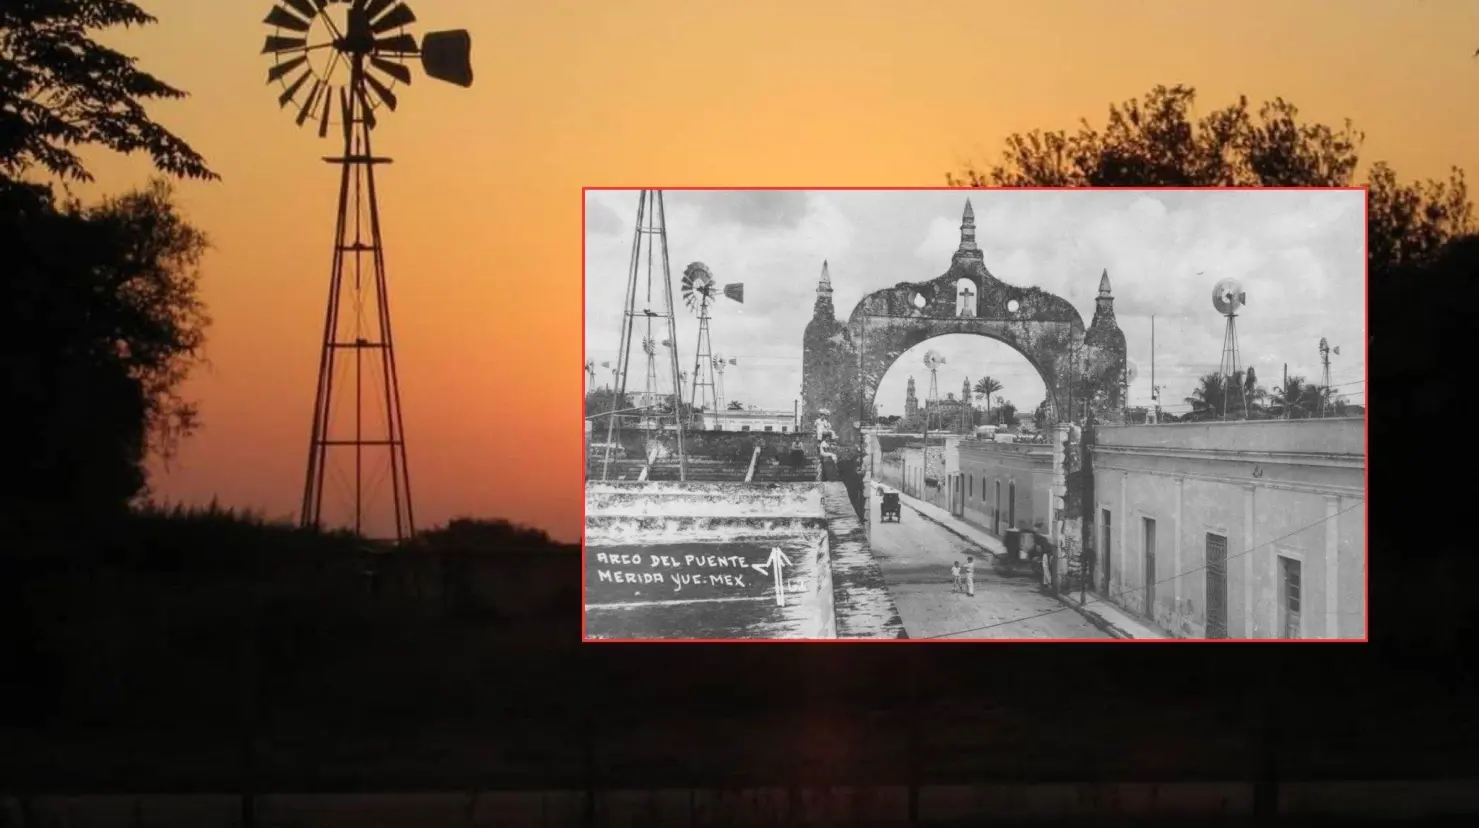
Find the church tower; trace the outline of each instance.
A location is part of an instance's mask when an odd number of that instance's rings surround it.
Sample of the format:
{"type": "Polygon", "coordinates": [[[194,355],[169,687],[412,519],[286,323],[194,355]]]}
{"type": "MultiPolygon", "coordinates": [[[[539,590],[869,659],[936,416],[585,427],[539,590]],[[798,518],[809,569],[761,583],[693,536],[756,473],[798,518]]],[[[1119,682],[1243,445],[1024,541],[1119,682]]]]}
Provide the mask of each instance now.
{"type": "Polygon", "coordinates": [[[908,379],[907,386],[904,417],[906,421],[911,421],[915,419],[918,414],[919,407],[916,392],[915,380],[912,376],[908,379]]]}

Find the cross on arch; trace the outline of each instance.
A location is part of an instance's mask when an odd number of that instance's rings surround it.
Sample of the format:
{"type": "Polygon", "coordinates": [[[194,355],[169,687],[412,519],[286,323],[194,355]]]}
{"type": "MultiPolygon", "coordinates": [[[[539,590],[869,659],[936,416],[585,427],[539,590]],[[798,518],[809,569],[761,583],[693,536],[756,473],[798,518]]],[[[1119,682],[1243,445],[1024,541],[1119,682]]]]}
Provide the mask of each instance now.
{"type": "Polygon", "coordinates": [[[974,299],[976,293],[971,285],[967,284],[962,286],[958,292],[958,299],[957,316],[974,316],[974,299]]]}

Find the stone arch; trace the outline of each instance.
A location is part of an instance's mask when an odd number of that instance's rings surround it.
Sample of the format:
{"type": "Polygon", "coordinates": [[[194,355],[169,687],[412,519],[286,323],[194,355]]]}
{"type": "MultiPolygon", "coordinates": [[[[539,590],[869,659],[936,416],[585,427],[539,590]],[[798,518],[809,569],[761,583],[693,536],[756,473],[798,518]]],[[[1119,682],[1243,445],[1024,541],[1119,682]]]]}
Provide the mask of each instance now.
{"type": "Polygon", "coordinates": [[[930,339],[951,334],[973,334],[1000,342],[1022,355],[1040,375],[1050,401],[1050,420],[1069,410],[1070,380],[1076,380],[1071,367],[1071,356],[1085,345],[1086,329],[1079,312],[1066,300],[1036,288],[1011,286],[994,277],[978,260],[961,261],[959,256],[948,272],[927,283],[903,283],[868,294],[856,305],[846,324],[846,339],[852,344],[854,375],[850,382],[838,376],[842,392],[851,384],[857,395],[852,401],[840,393],[829,407],[834,411],[859,411],[845,426],[868,418],[878,387],[886,373],[905,352],[930,339]],[[961,284],[975,287],[975,315],[958,315],[961,284]],[[926,298],[923,308],[916,305],[919,296],[926,298]]]}
{"type": "Polygon", "coordinates": [[[838,444],[862,447],[861,422],[871,419],[877,389],[888,369],[909,349],[932,338],[949,334],[974,334],[998,341],[1022,354],[1041,376],[1050,403],[1049,420],[1080,420],[1090,410],[1099,422],[1121,422],[1126,341],[1115,320],[1107,272],[1101,277],[1093,322],[1088,328],[1076,308],[1065,299],[1037,288],[1007,284],[988,271],[976,242],[973,212],[967,199],[961,230],[961,242],[946,273],[924,282],[904,282],[869,293],[858,302],[845,323],[835,319],[830,279],[824,266],[815,313],[805,332],[803,352],[803,418],[810,423],[821,409],[829,409],[838,444]],[[974,316],[959,314],[962,288],[974,289],[974,316]]]}

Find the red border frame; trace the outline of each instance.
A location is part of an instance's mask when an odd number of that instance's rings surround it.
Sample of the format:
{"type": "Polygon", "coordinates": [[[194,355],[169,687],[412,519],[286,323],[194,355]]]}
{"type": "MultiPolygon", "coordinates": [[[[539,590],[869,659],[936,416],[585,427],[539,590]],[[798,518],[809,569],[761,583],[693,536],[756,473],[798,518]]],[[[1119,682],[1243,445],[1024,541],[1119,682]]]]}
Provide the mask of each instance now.
{"type": "MultiPolygon", "coordinates": [[[[585,396],[584,364],[587,358],[585,337],[586,227],[587,193],[594,191],[639,191],[645,189],[672,191],[844,191],[960,192],[1008,190],[1017,191],[1203,191],[1359,191],[1364,193],[1362,233],[1363,248],[1363,382],[1365,389],[1363,412],[1363,456],[1369,457],[1369,420],[1371,397],[1369,386],[1369,191],[1368,187],[983,187],[937,186],[933,187],[791,186],[723,187],[685,186],[660,187],[592,186],[581,189],[581,296],[582,300],[581,399],[585,396]]],[[[952,638],[946,639],[590,639],[587,634],[585,509],[584,481],[582,487],[581,586],[581,635],[583,644],[948,644],[1136,643],[1223,644],[1239,643],[1282,644],[1317,644],[1368,643],[1370,582],[1369,557],[1369,465],[1368,461],[1363,469],[1363,541],[1363,637],[1357,638],[1323,639],[1115,639],[988,639],[952,638]]],[[[587,460],[582,451],[581,479],[585,481],[587,460]]]]}

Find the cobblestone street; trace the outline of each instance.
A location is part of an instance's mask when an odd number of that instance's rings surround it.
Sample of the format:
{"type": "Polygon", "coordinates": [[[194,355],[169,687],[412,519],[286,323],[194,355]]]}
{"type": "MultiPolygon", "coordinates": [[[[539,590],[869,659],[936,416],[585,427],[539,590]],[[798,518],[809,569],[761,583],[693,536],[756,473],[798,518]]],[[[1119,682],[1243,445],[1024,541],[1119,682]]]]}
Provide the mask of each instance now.
{"type": "Polygon", "coordinates": [[[1041,594],[1033,581],[1026,578],[1002,578],[992,571],[990,553],[920,514],[905,501],[899,523],[880,522],[875,505],[872,515],[872,546],[910,638],[1007,639],[1106,639],[1110,637],[1076,612],[1051,597],[1041,594]],[[963,561],[968,554],[976,557],[975,597],[952,591],[950,568],[952,561],[963,561]]]}

